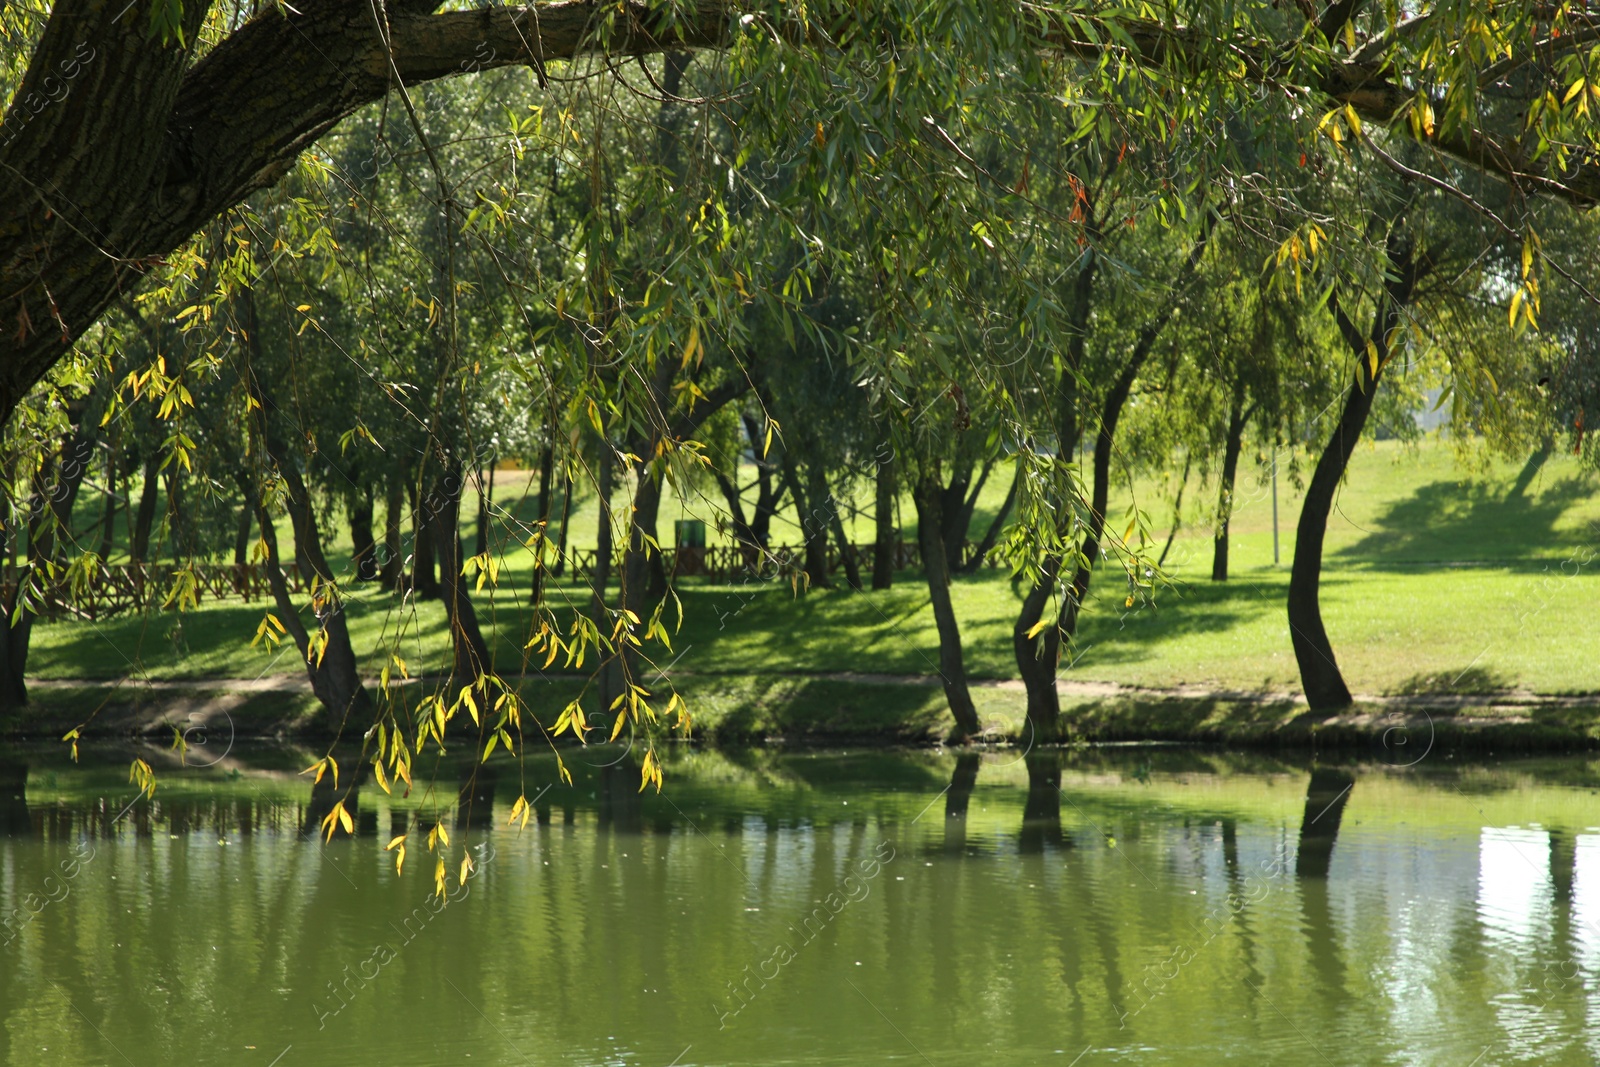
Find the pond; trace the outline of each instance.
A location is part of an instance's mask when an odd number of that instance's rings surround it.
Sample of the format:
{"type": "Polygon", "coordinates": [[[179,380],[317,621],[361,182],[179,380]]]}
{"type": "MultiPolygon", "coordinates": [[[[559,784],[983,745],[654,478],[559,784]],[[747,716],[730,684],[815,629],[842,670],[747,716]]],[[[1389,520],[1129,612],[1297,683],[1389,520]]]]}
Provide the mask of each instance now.
{"type": "Polygon", "coordinates": [[[661,795],[637,793],[638,773],[621,751],[573,752],[574,785],[560,786],[551,760],[495,763],[475,778],[442,761],[407,799],[362,781],[348,804],[355,833],[325,844],[317,831],[331,801],[303,777],[304,751],[238,748],[212,767],[162,768],[155,800],[138,800],[125,780],[130,752],[86,753],[75,767],[56,749],[8,753],[0,818],[0,1063],[22,1065],[506,1065],[986,1064],[1589,1064],[1600,1051],[1600,772],[1584,758],[1467,762],[1436,753],[1412,767],[1165,748],[1077,749],[1058,754],[675,750],[661,795]],[[438,904],[424,832],[442,818],[450,840],[446,903],[438,904]],[[411,826],[403,874],[383,846],[411,826]],[[514,801],[536,799],[527,827],[506,825],[514,801]],[[476,858],[464,885],[457,878],[463,852],[476,858]]]}

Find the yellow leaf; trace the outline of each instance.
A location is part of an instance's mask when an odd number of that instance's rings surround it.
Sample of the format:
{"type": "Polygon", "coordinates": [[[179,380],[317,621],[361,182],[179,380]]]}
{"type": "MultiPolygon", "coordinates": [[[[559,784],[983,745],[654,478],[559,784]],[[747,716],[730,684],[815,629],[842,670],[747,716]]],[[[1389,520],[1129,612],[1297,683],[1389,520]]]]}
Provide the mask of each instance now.
{"type": "Polygon", "coordinates": [[[700,347],[698,324],[691,324],[689,335],[683,351],[682,366],[686,369],[694,358],[700,347]]]}
{"type": "Polygon", "coordinates": [[[1042,618],[1037,622],[1027,631],[1026,636],[1030,640],[1038,636],[1049,624],[1048,619],[1042,618]]]}
{"type": "Polygon", "coordinates": [[[391,794],[391,789],[389,783],[380,759],[375,759],[373,764],[375,777],[380,787],[384,790],[386,794],[391,794]]]}
{"type": "Polygon", "coordinates": [[[460,866],[458,876],[458,882],[462,884],[466,882],[468,875],[472,869],[472,862],[469,854],[464,854],[460,866]]]}

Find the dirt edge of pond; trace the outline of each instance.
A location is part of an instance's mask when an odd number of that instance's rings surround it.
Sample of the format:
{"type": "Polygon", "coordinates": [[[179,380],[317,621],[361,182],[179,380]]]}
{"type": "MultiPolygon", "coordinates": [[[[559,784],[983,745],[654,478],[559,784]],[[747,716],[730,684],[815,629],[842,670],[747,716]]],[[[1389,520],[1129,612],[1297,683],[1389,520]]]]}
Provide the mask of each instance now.
{"type": "MultiPolygon", "coordinates": [[[[1510,753],[1600,748],[1600,694],[1556,696],[1519,692],[1361,696],[1351,709],[1336,715],[1313,714],[1294,692],[1215,690],[1192,686],[1158,689],[1065,680],[1060,685],[1066,741],[1080,743],[1197,743],[1249,747],[1376,749],[1386,761],[1417,759],[1436,749],[1510,753]]],[[[684,674],[672,678],[694,712],[697,738],[722,743],[815,744],[935,744],[945,739],[949,723],[937,677],[870,674],[684,674]]],[[[151,739],[225,731],[238,739],[324,739],[336,733],[300,678],[277,677],[253,680],[218,679],[109,684],[93,680],[33,682],[30,708],[0,725],[0,734],[11,740],[53,740],[88,721],[84,736],[151,739]]],[[[1020,682],[976,681],[973,688],[988,742],[1029,744],[1020,682]]],[[[581,678],[530,676],[521,680],[524,699],[541,717],[579,694],[581,678]]]]}

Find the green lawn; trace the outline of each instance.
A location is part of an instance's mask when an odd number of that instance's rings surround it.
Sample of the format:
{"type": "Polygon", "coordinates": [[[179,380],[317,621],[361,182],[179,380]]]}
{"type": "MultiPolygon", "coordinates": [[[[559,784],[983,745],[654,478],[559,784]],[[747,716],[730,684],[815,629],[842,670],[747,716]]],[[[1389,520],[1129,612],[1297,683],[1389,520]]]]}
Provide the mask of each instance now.
{"type": "MultiPolygon", "coordinates": [[[[1521,486],[1522,464],[1492,464],[1472,474],[1458,464],[1449,442],[1432,441],[1414,449],[1388,442],[1361,446],[1330,526],[1323,598],[1328,628],[1351,688],[1363,693],[1521,688],[1543,693],[1600,693],[1593,572],[1600,561],[1600,506],[1594,478],[1579,471],[1572,457],[1556,456],[1521,486]]],[[[1102,572],[1067,678],[1161,687],[1183,684],[1228,689],[1293,689],[1297,679],[1282,609],[1299,500],[1285,471],[1280,480],[1282,566],[1272,565],[1271,490],[1246,466],[1234,521],[1234,580],[1210,582],[1210,523],[1190,510],[1167,564],[1176,584],[1160,592],[1156,606],[1127,611],[1121,570],[1102,572]]],[[[932,620],[918,575],[907,573],[887,593],[818,590],[795,600],[786,582],[714,587],[687,581],[681,590],[686,621],[674,641],[675,671],[686,675],[860,672],[931,675],[938,657],[932,620]]],[[[93,623],[57,622],[37,627],[29,672],[39,677],[112,679],[137,671],[156,678],[245,677],[299,670],[292,647],[274,657],[248,645],[267,605],[232,602],[181,615],[165,612],[93,623]]],[[[396,636],[414,669],[442,669],[448,661],[440,606],[403,606],[392,596],[361,591],[351,605],[353,637],[375,671],[396,636]]],[[[970,669],[976,678],[1012,678],[1010,628],[1019,594],[1003,573],[986,572],[955,587],[970,669]]],[[[481,598],[481,611],[500,641],[501,670],[519,670],[526,567],[514,554],[496,595],[481,598]]],[[[500,472],[497,497],[508,507],[531,512],[520,473],[500,472]]],[[[1171,512],[1149,483],[1134,489],[1163,541],[1171,512]]],[[[573,543],[593,544],[593,499],[574,515],[573,543]]],[[[666,505],[662,529],[683,512],[715,519],[709,501],[666,505]]],[[[1200,508],[1214,491],[1191,486],[1185,504],[1200,508]]],[[[983,502],[996,507],[1006,487],[998,473],[983,502]]],[[[584,591],[564,583],[557,590],[580,605],[584,591]]],[[[870,516],[862,515],[856,536],[869,537],[870,516]]]]}

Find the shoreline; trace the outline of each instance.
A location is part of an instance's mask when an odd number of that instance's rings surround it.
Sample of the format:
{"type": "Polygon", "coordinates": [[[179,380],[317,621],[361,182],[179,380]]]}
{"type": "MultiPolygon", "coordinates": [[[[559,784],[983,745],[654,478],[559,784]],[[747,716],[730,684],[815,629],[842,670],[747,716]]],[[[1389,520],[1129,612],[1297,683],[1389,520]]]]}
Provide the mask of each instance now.
{"type": "MultiPolygon", "coordinates": [[[[1065,744],[1176,743],[1259,749],[1378,749],[1393,758],[1436,748],[1491,753],[1600,749],[1600,694],[1544,695],[1518,691],[1358,696],[1350,710],[1330,715],[1312,713],[1294,692],[1209,690],[1198,686],[1152,688],[1067,680],[1059,683],[1065,744]]],[[[691,705],[694,742],[773,745],[939,745],[946,740],[949,722],[936,676],[841,673],[712,674],[676,672],[672,683],[691,705]]],[[[302,678],[278,676],[256,679],[194,679],[112,683],[96,680],[37,680],[30,683],[31,706],[0,725],[0,736],[11,742],[52,741],[91,718],[84,737],[145,739],[227,728],[239,740],[276,741],[329,738],[335,734],[302,678]]],[[[975,740],[987,744],[1030,745],[1022,683],[1012,680],[974,680],[971,685],[986,730],[975,740]]],[[[575,697],[583,682],[577,676],[521,676],[522,696],[536,711],[575,697]]]]}

